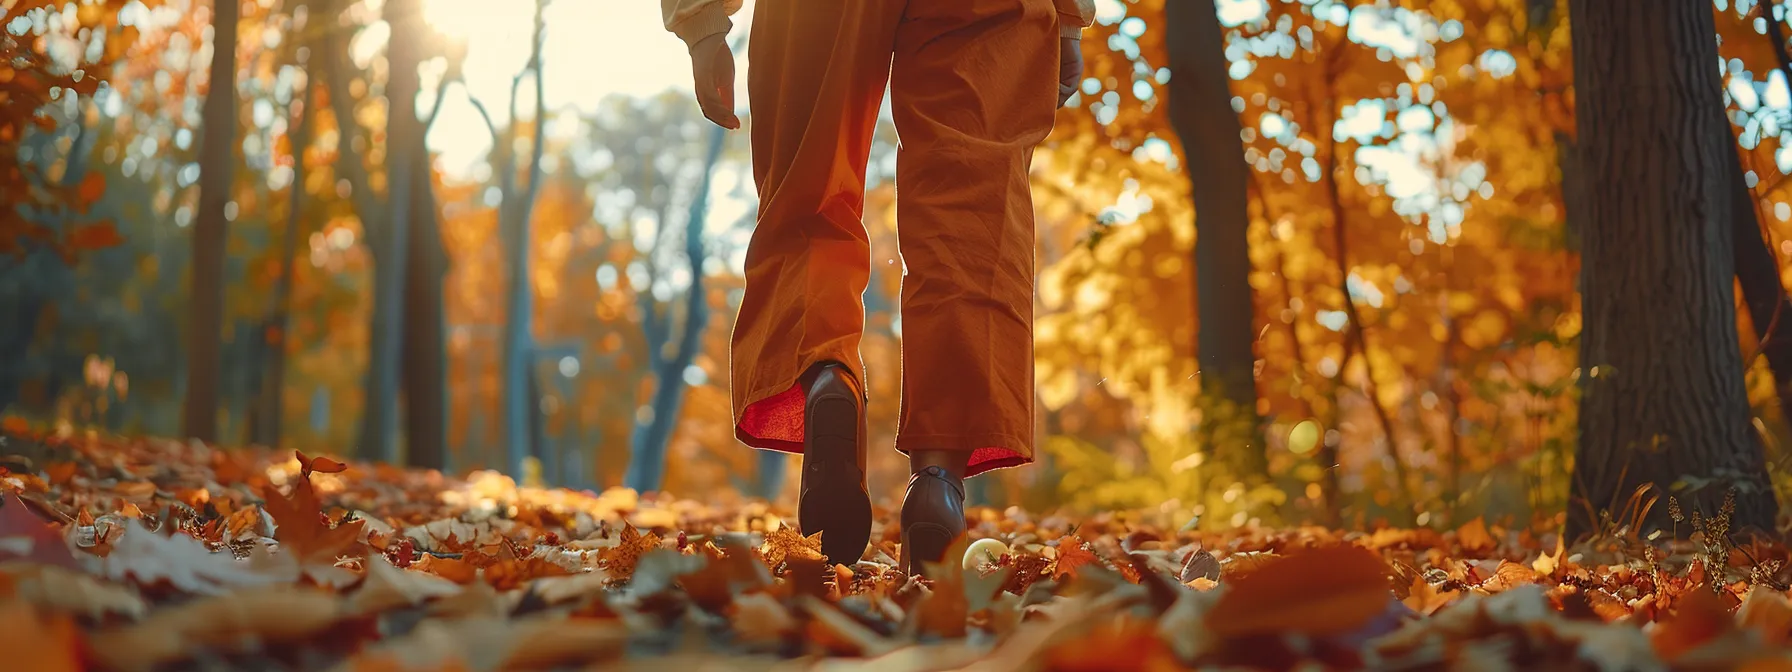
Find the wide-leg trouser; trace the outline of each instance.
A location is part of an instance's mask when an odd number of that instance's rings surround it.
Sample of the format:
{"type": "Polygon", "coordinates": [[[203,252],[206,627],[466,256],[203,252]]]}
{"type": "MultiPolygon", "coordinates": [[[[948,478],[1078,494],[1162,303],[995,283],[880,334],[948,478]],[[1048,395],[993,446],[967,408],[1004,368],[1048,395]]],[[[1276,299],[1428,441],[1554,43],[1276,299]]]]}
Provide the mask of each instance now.
{"type": "Polygon", "coordinates": [[[731,377],[737,437],[755,448],[802,452],[804,394],[796,381],[812,364],[830,360],[845,364],[864,381],[860,344],[871,258],[862,217],[867,159],[886,83],[900,140],[896,183],[899,244],[905,270],[901,305],[903,393],[897,449],[969,451],[969,475],[1031,462],[1034,419],[1033,358],[1034,222],[1028,174],[1033,148],[1050,132],[1055,108],[1060,35],[1053,0],[759,0],[753,14],[748,78],[753,161],[761,208],[746,260],[746,287],[732,339],[731,377]]]}

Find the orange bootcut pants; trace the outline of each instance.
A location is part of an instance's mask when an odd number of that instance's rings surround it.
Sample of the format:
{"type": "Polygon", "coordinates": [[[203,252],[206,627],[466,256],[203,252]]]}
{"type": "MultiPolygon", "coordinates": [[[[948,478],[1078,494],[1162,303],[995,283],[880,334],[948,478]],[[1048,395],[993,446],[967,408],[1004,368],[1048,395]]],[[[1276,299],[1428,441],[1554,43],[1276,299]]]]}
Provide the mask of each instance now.
{"type": "Polygon", "coordinates": [[[860,344],[871,258],[862,216],[868,152],[887,83],[899,138],[896,190],[899,243],[906,271],[901,288],[903,389],[897,449],[968,451],[969,475],[1031,462],[1034,421],[1033,297],[1035,270],[1034,221],[1028,174],[1033,148],[1051,131],[1056,103],[1060,29],[1053,0],[759,0],[752,18],[748,76],[753,165],[761,204],[746,260],[746,287],[732,339],[731,374],[737,437],[754,448],[802,452],[804,393],[797,379],[816,362],[838,361],[864,381],[860,344]]]}

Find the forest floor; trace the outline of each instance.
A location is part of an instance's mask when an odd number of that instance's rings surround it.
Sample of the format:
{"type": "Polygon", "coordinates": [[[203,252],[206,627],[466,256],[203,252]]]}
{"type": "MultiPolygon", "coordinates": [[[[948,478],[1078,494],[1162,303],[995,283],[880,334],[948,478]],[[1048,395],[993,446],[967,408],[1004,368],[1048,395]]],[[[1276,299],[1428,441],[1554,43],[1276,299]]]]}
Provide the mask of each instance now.
{"type": "MultiPolygon", "coordinates": [[[[1792,604],[1780,579],[1784,547],[1695,541],[1667,547],[1616,534],[1571,547],[1475,521],[1457,530],[1244,529],[1215,534],[1127,525],[1118,513],[1073,520],[978,510],[971,545],[932,582],[913,580],[894,570],[896,529],[880,526],[865,560],[851,566],[826,564],[816,538],[803,538],[764,506],[517,487],[501,475],[477,474],[467,479],[283,453],[212,449],[176,441],[91,437],[14,436],[0,446],[0,667],[13,670],[363,670],[710,669],[1041,670],[1292,669],[1792,669],[1792,604]]],[[[1702,528],[1723,540],[1722,521],[1705,521],[1702,528]]]]}

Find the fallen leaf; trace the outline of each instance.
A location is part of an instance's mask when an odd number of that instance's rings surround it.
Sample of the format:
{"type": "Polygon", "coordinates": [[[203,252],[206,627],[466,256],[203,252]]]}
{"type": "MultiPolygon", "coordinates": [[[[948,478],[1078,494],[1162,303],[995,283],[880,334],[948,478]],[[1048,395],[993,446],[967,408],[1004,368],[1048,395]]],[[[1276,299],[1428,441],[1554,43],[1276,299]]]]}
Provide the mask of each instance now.
{"type": "Polygon", "coordinates": [[[325,457],[310,457],[300,451],[295,450],[295,455],[301,466],[301,477],[308,479],[308,475],[313,472],[322,473],[339,473],[344,471],[348,468],[345,463],[325,457]]]}
{"type": "Polygon", "coordinates": [[[355,613],[368,614],[381,612],[400,607],[417,605],[433,599],[451,596],[460,593],[461,586],[437,575],[419,571],[406,571],[395,566],[380,555],[368,558],[366,575],[360,586],[350,595],[348,608],[355,613]]]}
{"type": "Polygon", "coordinates": [[[1380,557],[1361,547],[1341,544],[1307,551],[1268,564],[1238,579],[1219,599],[1206,622],[1211,630],[1225,638],[1284,632],[1294,632],[1315,635],[1338,634],[1361,627],[1384,611],[1392,596],[1388,583],[1389,569],[1380,557]]]}
{"type": "Polygon", "coordinates": [[[197,540],[179,533],[168,536],[158,535],[139,520],[132,529],[125,530],[113,543],[112,551],[104,557],[95,559],[96,573],[114,581],[134,581],[141,585],[154,585],[165,582],[183,591],[202,594],[218,594],[230,587],[263,585],[279,579],[274,576],[261,574],[227,554],[213,553],[197,540]]]}
{"type": "Polygon", "coordinates": [[[964,637],[969,611],[962,563],[950,561],[962,557],[968,545],[968,538],[961,534],[948,548],[943,557],[947,561],[937,565],[923,561],[924,573],[932,582],[932,590],[923,597],[915,609],[916,625],[920,632],[949,639],[964,637]]]}
{"type": "Polygon", "coordinates": [[[1473,553],[1481,553],[1493,550],[1497,545],[1497,541],[1491,536],[1482,517],[1477,517],[1460,527],[1456,532],[1456,542],[1465,551],[1473,553]]]}
{"type": "Polygon", "coordinates": [[[303,564],[333,565],[339,557],[351,555],[358,556],[365,546],[359,542],[363,522],[358,520],[346,521],[333,526],[327,525],[321,516],[322,508],[307,474],[295,480],[290,497],[282,495],[270,485],[264,487],[262,492],[265,502],[263,506],[276,522],[274,538],[280,542],[282,552],[292,554],[303,564]]]}
{"type": "Polygon", "coordinates": [[[621,527],[618,545],[598,551],[599,563],[618,581],[628,581],[632,576],[637,564],[643,555],[660,547],[662,540],[651,532],[643,534],[632,525],[624,523],[621,527]]]}
{"type": "Polygon", "coordinates": [[[135,625],[98,631],[91,638],[95,655],[105,668],[126,671],[148,670],[182,660],[209,647],[261,646],[300,641],[326,630],[348,614],[336,596],[317,590],[286,586],[272,586],[199,599],[174,607],[158,610],[150,619],[135,625]]]}
{"type": "Polygon", "coordinates": [[[56,566],[32,564],[10,564],[0,567],[0,573],[8,576],[13,586],[14,596],[45,611],[81,616],[97,621],[114,615],[133,620],[141,618],[148,609],[146,602],[135,592],[123,586],[102,582],[88,574],[56,566]]]}
{"type": "Polygon", "coordinates": [[[81,636],[70,617],[64,613],[41,614],[29,603],[22,601],[0,601],[0,651],[4,651],[6,669],[36,672],[82,672],[86,669],[81,656],[81,636]]]}
{"type": "Polygon", "coordinates": [[[766,535],[765,542],[760,546],[760,551],[769,566],[775,569],[784,563],[786,559],[793,556],[817,561],[826,559],[821,550],[821,532],[805,537],[793,528],[781,524],[777,530],[766,535]]]}
{"type": "Polygon", "coordinates": [[[1784,643],[1792,632],[1792,604],[1782,592],[1757,584],[1747,593],[1736,614],[1737,621],[1742,627],[1755,631],[1769,644],[1778,646],[1784,643]]]}
{"type": "Polygon", "coordinates": [[[1097,556],[1086,549],[1086,542],[1077,535],[1071,534],[1061,538],[1058,543],[1058,553],[1057,562],[1052,572],[1053,579],[1073,575],[1078,569],[1098,560],[1097,556]]]}
{"type": "Polygon", "coordinates": [[[1726,605],[1707,590],[1694,590],[1679,600],[1677,610],[1673,617],[1654,630],[1651,640],[1655,650],[1662,659],[1671,663],[1686,653],[1736,628],[1735,623],[1726,605]]]}

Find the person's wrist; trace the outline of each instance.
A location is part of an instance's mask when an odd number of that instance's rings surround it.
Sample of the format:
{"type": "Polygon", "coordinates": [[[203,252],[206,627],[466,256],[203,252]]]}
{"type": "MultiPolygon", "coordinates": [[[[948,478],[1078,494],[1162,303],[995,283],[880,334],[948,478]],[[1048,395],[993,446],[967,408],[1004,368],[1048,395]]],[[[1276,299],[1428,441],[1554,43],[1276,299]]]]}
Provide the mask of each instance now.
{"type": "Polygon", "coordinates": [[[732,28],[732,23],[720,3],[711,3],[675,26],[673,31],[685,41],[689,50],[694,51],[698,45],[707,40],[725,36],[732,28]]]}

